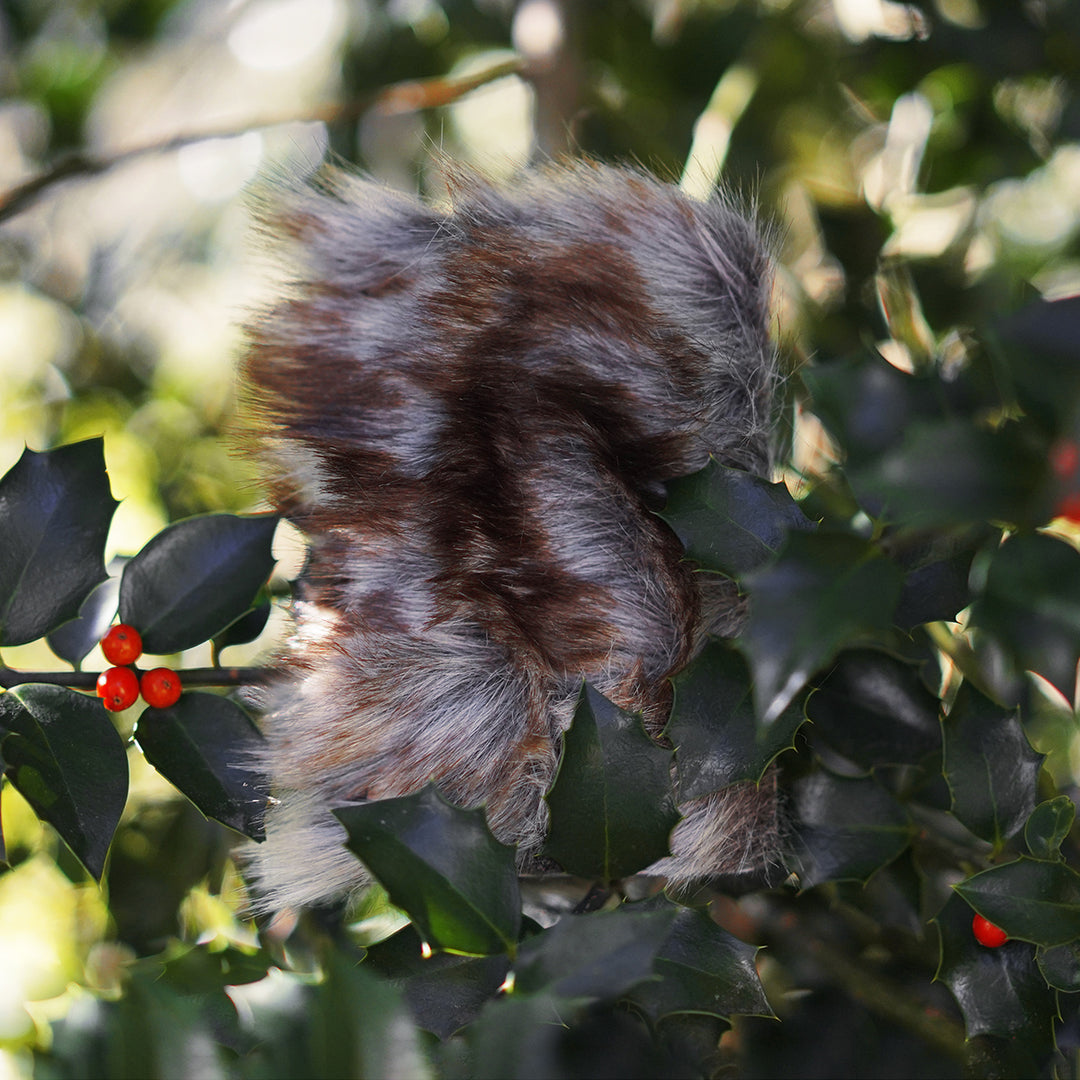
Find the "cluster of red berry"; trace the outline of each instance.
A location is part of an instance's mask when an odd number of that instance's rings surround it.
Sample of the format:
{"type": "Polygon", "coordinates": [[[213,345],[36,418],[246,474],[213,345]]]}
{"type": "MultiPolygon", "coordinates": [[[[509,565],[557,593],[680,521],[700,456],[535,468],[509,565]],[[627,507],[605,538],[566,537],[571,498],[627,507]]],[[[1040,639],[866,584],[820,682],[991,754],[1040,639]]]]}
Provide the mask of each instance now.
{"type": "Polygon", "coordinates": [[[102,640],[101,647],[106,659],[114,666],[100,674],[97,681],[97,695],[102,698],[105,708],[111,711],[122,711],[134,704],[140,693],[148,705],[158,708],[166,708],[176,703],[182,691],[180,677],[172,669],[161,667],[143,672],[140,677],[131,666],[142,654],[142,641],[140,633],[130,625],[120,624],[112,627],[102,640]]]}

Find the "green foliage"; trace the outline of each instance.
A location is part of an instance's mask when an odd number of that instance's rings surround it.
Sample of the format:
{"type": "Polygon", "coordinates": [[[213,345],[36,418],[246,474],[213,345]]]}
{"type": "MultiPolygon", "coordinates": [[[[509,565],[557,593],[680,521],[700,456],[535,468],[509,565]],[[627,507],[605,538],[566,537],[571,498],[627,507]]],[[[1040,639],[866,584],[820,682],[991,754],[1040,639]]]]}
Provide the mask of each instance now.
{"type": "MultiPolygon", "coordinates": [[[[856,6],[805,0],[653,0],[575,4],[559,78],[533,78],[540,150],[634,159],[676,177],[688,155],[748,191],[777,222],[781,340],[797,405],[780,484],[716,464],[670,483],[661,511],[697,572],[731,578],[747,609],[736,641],[708,640],[674,681],[671,719],[661,737],[584,685],[548,804],[552,823],[545,858],[524,878],[479,811],[450,806],[436,790],[341,810],[350,845],[376,878],[362,911],[249,922],[228,852],[237,832],[258,838],[265,798],[249,695],[187,691],[174,708],[110,717],[79,670],[116,613],[139,628],[152,654],[257,644],[286,584],[268,586],[274,518],[234,516],[251,501],[223,447],[230,409],[205,376],[228,349],[205,331],[202,289],[235,302],[227,237],[239,231],[209,195],[134,221],[153,178],[122,209],[131,229],[108,233],[93,201],[73,208],[57,193],[91,191],[108,160],[57,160],[70,147],[124,144],[159,110],[153,76],[190,106],[176,63],[217,103],[241,85],[282,86],[288,114],[317,102],[332,149],[380,175],[434,188],[424,140],[486,165],[446,108],[411,116],[326,110],[328,92],[352,100],[388,81],[448,72],[480,50],[510,46],[510,3],[371,4],[330,30],[323,89],[256,77],[216,83],[250,5],[234,5],[210,34],[192,6],[152,0],[53,6],[21,0],[0,10],[5,57],[3,132],[14,176],[57,165],[40,210],[0,229],[4,450],[34,444],[0,481],[0,642],[8,664],[49,650],[76,670],[48,685],[0,664],[0,767],[5,803],[0,910],[24,879],[49,920],[48,886],[77,897],[67,936],[81,951],[28,1001],[54,1000],[0,1034],[41,1077],[884,1075],[1074,1077],[1080,1073],[1080,859],[1075,830],[1076,669],[1080,653],[1080,343],[1075,196],[1080,9],[1066,0],[879,5],[896,23],[872,29],[851,22],[856,6]],[[665,854],[681,800],[715,797],[734,783],[778,785],[785,819],[775,872],[669,897],[637,872],[665,854]],[[122,567],[105,564],[107,534],[130,509],[156,530],[122,567]],[[976,910],[1012,938],[994,950],[971,936],[976,910]]],[[[315,156],[290,125],[272,170],[315,156]]],[[[218,691],[262,677],[211,670],[218,691]]]]}
{"type": "Polygon", "coordinates": [[[557,776],[547,797],[551,820],[545,851],[568,872],[608,883],[642,870],[668,852],[668,836],[679,818],[671,782],[671,754],[655,744],[647,735],[639,718],[624,711],[586,684],[580,692],[571,727],[564,739],[563,755],[557,776]]]}

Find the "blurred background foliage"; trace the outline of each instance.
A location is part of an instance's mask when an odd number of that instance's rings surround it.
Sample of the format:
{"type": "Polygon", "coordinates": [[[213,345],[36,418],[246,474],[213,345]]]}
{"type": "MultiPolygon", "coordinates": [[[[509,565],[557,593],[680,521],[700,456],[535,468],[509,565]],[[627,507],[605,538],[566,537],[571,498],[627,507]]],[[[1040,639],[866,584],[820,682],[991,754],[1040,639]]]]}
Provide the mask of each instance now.
{"type": "MultiPolygon", "coordinates": [[[[838,358],[870,345],[907,371],[936,355],[964,359],[972,330],[1035,296],[1055,299],[1080,293],[1080,3],[1056,0],[507,0],[0,0],[0,474],[21,453],[104,433],[113,493],[122,500],[109,542],[112,554],[132,553],[170,520],[208,510],[258,508],[258,480],[235,450],[238,326],[273,277],[251,238],[250,186],[278,173],[309,170],[331,152],[389,183],[438,197],[443,154],[499,177],[533,159],[573,152],[637,162],[699,194],[720,181],[756,199],[773,228],[779,264],[775,325],[794,368],[803,357],[838,358]],[[522,56],[525,75],[506,75],[441,107],[413,109],[402,95],[366,110],[371,93],[401,80],[457,78],[522,56]],[[48,181],[17,200],[21,185],[51,170],[48,181]]],[[[10,787],[3,789],[3,827],[12,868],[0,882],[0,1075],[23,1076],[51,1018],[67,1013],[88,989],[112,993],[125,966],[177,939],[245,938],[227,838],[133,756],[133,794],[112,853],[105,893],[100,892],[10,787]]],[[[1080,758],[1073,714],[1048,696],[1042,749],[1062,790],[1073,789],[1080,758]]],[[[833,451],[816,423],[800,417],[793,434],[791,486],[826,466],[833,451]]],[[[783,1056],[802,1042],[760,1039],[762,1074],[831,1075],[848,1067],[824,1055],[818,1072],[783,1056]]],[[[773,1004],[807,1035],[848,1008],[819,994],[808,1011],[794,1011],[798,986],[773,1004]]],[[[864,1051],[886,1062],[887,1042],[859,1012],[851,1027],[864,1051]]],[[[54,657],[12,649],[4,658],[19,667],[59,667],[54,657]]],[[[428,102],[456,96],[448,81],[434,84],[428,102]]]]}

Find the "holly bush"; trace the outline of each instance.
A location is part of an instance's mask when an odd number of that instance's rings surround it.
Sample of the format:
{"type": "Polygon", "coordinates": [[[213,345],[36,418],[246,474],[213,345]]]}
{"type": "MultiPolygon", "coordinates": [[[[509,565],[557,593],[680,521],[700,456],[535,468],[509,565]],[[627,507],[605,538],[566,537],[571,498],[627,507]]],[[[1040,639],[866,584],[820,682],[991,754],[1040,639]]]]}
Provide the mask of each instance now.
{"type": "MultiPolygon", "coordinates": [[[[1080,300],[1033,304],[986,327],[960,366],[901,371],[874,352],[804,366],[796,390],[839,447],[841,462],[797,491],[715,463],[671,484],[662,513],[699,573],[732,577],[748,600],[745,624],[735,641],[712,640],[675,680],[671,719],[659,744],[627,713],[584,684],[549,800],[551,874],[518,880],[513,851],[491,837],[482,811],[451,806],[432,785],[410,796],[340,809],[350,848],[378,881],[351,910],[315,913],[286,935],[274,922],[167,945],[132,962],[112,993],[79,997],[37,1049],[41,1075],[404,1076],[707,1076],[734,1064],[751,1076],[786,1071],[822,1015],[847,998],[852,1039],[890,1050],[911,1074],[1071,1075],[1080,983],[1080,891],[1073,806],[1036,749],[1055,725],[1072,725],[1080,644],[1080,556],[1071,507],[1080,490],[1080,300]],[[779,874],[673,895],[639,872],[664,854],[680,801],[764,777],[779,782],[786,824],[779,874]],[[981,944],[971,929],[976,913],[1003,931],[1004,944],[981,944]]],[[[103,888],[128,792],[128,750],[133,746],[207,818],[258,843],[261,811],[272,794],[254,764],[260,736],[241,688],[259,684],[260,669],[180,671],[187,690],[171,708],[144,707],[131,727],[101,707],[79,666],[119,612],[153,654],[175,654],[209,640],[220,650],[257,636],[266,619],[276,517],[209,514],[174,522],[109,577],[102,557],[113,501],[100,438],[24,455],[0,482],[0,646],[44,638],[75,670],[46,677],[1,669],[0,735],[3,775],[103,888]]]]}
{"type": "MultiPolygon", "coordinates": [[[[523,0],[211,5],[162,0],[54,5],[18,0],[0,6],[0,129],[6,190],[0,194],[0,443],[5,465],[33,445],[0,481],[0,859],[0,1075],[55,1077],[1075,1076],[1080,1070],[1080,901],[1076,823],[1076,673],[1080,647],[1080,308],[1077,286],[1080,7],[1070,0],[930,0],[915,4],[825,0],[612,0],[556,3],[566,33],[553,67],[525,73],[535,109],[470,123],[456,107],[467,71],[524,71],[523,0]],[[541,151],[639,161],[663,177],[757,192],[762,215],[775,222],[781,353],[790,361],[775,484],[714,464],[671,485],[663,515],[699,572],[737,580],[747,616],[736,641],[711,640],[675,682],[671,720],[661,741],[585,684],[550,793],[549,874],[522,878],[477,811],[450,806],[437,790],[341,811],[350,846],[378,881],[347,908],[251,919],[234,851],[258,840],[262,808],[273,795],[258,770],[260,666],[228,667],[225,658],[271,654],[291,585],[272,565],[273,517],[238,515],[252,500],[226,450],[230,416],[221,305],[237,310],[234,200],[254,138],[270,170],[297,171],[329,150],[385,179],[436,191],[428,144],[479,165],[527,125],[541,151]],[[639,871],[664,853],[679,802],[749,780],[776,785],[786,826],[771,874],[728,878],[674,896],[639,871]],[[174,706],[109,712],[95,695],[97,644],[117,618],[139,630],[149,661],[177,669],[185,690],[174,706]],[[217,172],[174,152],[208,134],[224,135],[217,172]],[[106,532],[130,511],[119,550],[143,549],[105,564],[106,532]],[[265,57],[270,12],[293,25],[265,57]],[[68,669],[29,671],[31,651],[68,669]],[[66,943],[51,956],[43,922],[66,943]]],[[[507,104],[507,78],[481,91],[507,104]]]]}

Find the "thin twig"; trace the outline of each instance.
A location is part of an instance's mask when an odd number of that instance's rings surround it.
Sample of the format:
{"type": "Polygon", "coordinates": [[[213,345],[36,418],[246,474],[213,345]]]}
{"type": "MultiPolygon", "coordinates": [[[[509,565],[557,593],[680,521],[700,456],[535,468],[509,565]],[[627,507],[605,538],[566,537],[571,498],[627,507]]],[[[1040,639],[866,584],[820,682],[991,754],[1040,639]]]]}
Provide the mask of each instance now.
{"type": "Polygon", "coordinates": [[[82,150],[66,155],[40,174],[0,194],[0,223],[29,208],[46,192],[58,183],[75,177],[99,175],[139,157],[170,152],[191,144],[211,139],[231,138],[251,132],[292,123],[322,122],[328,124],[357,118],[369,110],[386,115],[394,115],[447,105],[491,82],[509,75],[525,73],[525,61],[515,56],[470,75],[454,78],[444,76],[396,83],[348,102],[334,104],[308,111],[252,120],[243,124],[184,133],[162,140],[136,146],[99,156],[82,150]]]}
{"type": "MultiPolygon", "coordinates": [[[[271,674],[270,668],[252,667],[182,669],[177,672],[185,688],[200,687],[224,687],[258,685],[267,681],[271,674]]],[[[32,683],[59,685],[79,690],[95,690],[98,672],[52,671],[20,671],[0,666],[0,687],[7,689],[17,686],[32,683]]]]}

